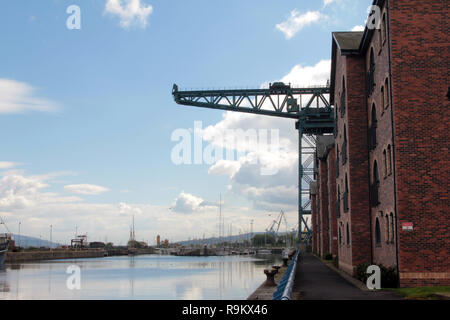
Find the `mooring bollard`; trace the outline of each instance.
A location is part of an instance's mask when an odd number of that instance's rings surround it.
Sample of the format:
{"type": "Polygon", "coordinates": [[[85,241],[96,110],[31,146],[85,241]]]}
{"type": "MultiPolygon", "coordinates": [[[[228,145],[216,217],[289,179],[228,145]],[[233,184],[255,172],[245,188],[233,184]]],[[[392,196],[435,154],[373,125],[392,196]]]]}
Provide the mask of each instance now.
{"type": "Polygon", "coordinates": [[[278,271],[277,269],[273,269],[269,271],[268,269],[265,269],[264,272],[266,274],[267,278],[265,282],[264,281],[264,286],[277,286],[277,285],[274,278],[278,271]]]}

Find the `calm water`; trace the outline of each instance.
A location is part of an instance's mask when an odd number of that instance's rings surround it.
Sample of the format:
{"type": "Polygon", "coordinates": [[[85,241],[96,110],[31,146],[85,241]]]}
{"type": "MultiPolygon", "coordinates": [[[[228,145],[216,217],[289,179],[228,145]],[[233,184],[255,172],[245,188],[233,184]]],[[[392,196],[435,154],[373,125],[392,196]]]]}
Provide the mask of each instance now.
{"type": "Polygon", "coordinates": [[[6,265],[4,270],[0,270],[0,299],[161,299],[165,300],[176,299],[245,299],[265,280],[264,269],[280,262],[280,257],[269,256],[261,258],[237,256],[219,257],[185,257],[150,255],[131,257],[113,257],[89,259],[56,260],[52,261],[35,263],[26,263],[19,265],[6,265]],[[70,265],[78,265],[81,270],[81,290],[68,290],[66,283],[70,275],[65,272],[70,265]]]}

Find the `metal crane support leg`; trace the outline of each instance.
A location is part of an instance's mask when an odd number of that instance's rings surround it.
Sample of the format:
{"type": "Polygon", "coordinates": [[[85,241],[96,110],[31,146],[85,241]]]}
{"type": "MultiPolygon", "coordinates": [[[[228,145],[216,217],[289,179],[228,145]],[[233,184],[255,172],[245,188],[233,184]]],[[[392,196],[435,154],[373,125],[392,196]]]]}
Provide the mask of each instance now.
{"type": "Polygon", "coordinates": [[[298,243],[301,244],[302,240],[302,235],[303,207],[302,203],[303,199],[303,189],[302,185],[303,179],[303,174],[302,151],[302,142],[303,132],[302,127],[303,127],[300,122],[302,120],[299,120],[298,133],[299,131],[299,137],[298,141],[299,145],[299,158],[298,162],[299,164],[298,169],[298,173],[299,177],[298,178],[298,243]]]}

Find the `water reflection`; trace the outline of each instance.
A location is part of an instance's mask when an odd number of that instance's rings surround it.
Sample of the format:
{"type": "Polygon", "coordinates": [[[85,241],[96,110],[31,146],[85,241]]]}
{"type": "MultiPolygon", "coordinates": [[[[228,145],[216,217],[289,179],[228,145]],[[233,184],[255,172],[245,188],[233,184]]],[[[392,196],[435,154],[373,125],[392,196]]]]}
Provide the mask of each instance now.
{"type": "Polygon", "coordinates": [[[5,270],[0,272],[0,299],[201,299],[245,299],[265,280],[263,269],[281,263],[279,256],[264,256],[264,260],[253,257],[234,256],[222,257],[183,257],[148,255],[149,256],[112,257],[89,259],[77,259],[59,260],[36,263],[27,263],[19,265],[7,265],[5,270]],[[81,290],[69,290],[66,285],[68,274],[66,274],[67,267],[75,264],[81,268],[81,290]]]}

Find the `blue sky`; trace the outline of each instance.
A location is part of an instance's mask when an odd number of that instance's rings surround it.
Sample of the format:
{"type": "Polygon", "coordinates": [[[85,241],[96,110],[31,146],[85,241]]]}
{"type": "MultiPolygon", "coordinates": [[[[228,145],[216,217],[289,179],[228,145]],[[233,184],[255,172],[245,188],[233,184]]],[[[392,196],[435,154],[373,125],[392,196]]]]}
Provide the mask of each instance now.
{"type": "MultiPolygon", "coordinates": [[[[170,156],[175,143],[169,138],[176,128],[192,128],[195,120],[202,120],[204,126],[214,126],[224,120],[222,112],[177,106],[171,98],[172,84],[197,88],[243,86],[259,87],[263,83],[280,79],[290,74],[295,66],[301,68],[314,67],[321,61],[331,59],[331,32],[349,30],[363,24],[370,1],[331,0],[321,1],[201,0],[187,1],[161,0],[132,0],[139,10],[127,12],[126,1],[99,0],[81,1],[32,1],[18,0],[0,2],[0,34],[3,46],[0,52],[0,90],[7,98],[0,99],[0,134],[3,138],[0,147],[0,213],[14,231],[19,220],[28,235],[45,234],[49,224],[57,225],[55,232],[61,241],[66,241],[77,224],[98,239],[107,237],[117,242],[126,240],[130,213],[139,215],[142,238],[152,240],[158,232],[176,240],[200,235],[193,222],[192,233],[172,227],[172,221],[210,221],[200,234],[214,235],[214,206],[209,207],[208,212],[196,212],[198,205],[188,212],[175,213],[167,208],[176,206],[182,192],[200,201],[215,202],[222,192],[229,211],[230,223],[243,230],[251,216],[258,218],[255,229],[263,230],[270,220],[255,199],[240,192],[230,192],[232,176],[211,174],[209,165],[173,165],[170,156]],[[81,8],[81,30],[70,30],[66,28],[67,7],[74,4],[81,8]],[[14,106],[5,107],[12,100],[31,105],[22,110],[14,106]],[[289,34],[276,27],[285,21],[289,34]],[[117,10],[106,10],[108,1],[117,10]],[[89,190],[79,191],[85,185],[92,186],[89,190]],[[165,215],[170,217],[165,225],[165,215]],[[151,13],[144,13],[151,6],[151,13]]],[[[295,203],[286,203],[286,210],[290,212],[290,222],[295,225],[295,203]]],[[[243,117],[242,121],[260,121],[243,117]]],[[[314,72],[314,68],[301,71],[314,72]]],[[[282,122],[290,127],[294,123],[282,122]]]]}

